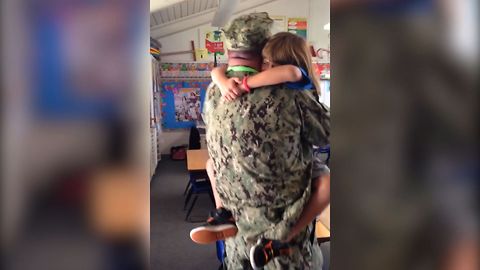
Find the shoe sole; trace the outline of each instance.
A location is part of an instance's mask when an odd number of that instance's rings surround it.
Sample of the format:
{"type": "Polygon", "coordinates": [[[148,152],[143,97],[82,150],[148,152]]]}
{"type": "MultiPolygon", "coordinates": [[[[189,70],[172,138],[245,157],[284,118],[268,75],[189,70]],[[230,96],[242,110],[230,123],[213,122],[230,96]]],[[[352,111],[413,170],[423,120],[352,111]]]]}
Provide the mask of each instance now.
{"type": "MultiPolygon", "coordinates": [[[[255,263],[254,256],[255,252],[255,248],[261,243],[260,239],[254,246],[252,246],[249,253],[250,257],[250,263],[253,269],[256,270],[260,270],[264,268],[265,266],[266,265],[261,266],[257,266],[255,263]]],[[[291,253],[290,249],[287,253],[281,254],[284,255],[290,255],[291,253]]],[[[270,259],[267,263],[271,261],[270,259]]]]}
{"type": "Polygon", "coordinates": [[[219,240],[223,240],[227,238],[232,237],[236,235],[239,229],[234,225],[228,224],[226,225],[221,225],[214,228],[209,228],[204,226],[196,228],[190,231],[190,235],[191,239],[196,243],[201,244],[209,244],[219,240]]]}
{"type": "Polygon", "coordinates": [[[259,270],[263,268],[264,267],[257,267],[259,266],[255,265],[254,258],[254,253],[256,245],[255,245],[251,247],[250,252],[250,261],[251,265],[254,270],[259,270]]]}

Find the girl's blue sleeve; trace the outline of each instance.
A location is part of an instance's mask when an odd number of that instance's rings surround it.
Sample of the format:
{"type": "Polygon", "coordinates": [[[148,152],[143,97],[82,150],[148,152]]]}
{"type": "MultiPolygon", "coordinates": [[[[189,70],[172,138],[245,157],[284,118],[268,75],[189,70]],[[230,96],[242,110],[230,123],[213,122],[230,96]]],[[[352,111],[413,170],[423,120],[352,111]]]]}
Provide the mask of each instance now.
{"type": "Polygon", "coordinates": [[[286,83],[286,85],[288,88],[300,90],[308,90],[313,89],[313,85],[307,73],[304,69],[299,67],[300,70],[302,74],[302,77],[300,81],[296,82],[290,82],[286,83]]]}

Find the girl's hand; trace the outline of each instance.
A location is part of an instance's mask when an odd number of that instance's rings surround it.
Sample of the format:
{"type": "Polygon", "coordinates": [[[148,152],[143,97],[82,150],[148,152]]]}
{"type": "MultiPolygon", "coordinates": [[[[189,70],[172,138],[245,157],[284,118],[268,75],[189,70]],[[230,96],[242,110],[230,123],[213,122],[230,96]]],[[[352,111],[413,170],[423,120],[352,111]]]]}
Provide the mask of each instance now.
{"type": "Polygon", "coordinates": [[[228,101],[232,101],[242,95],[245,92],[240,88],[241,82],[242,81],[238,78],[230,78],[225,81],[219,85],[220,90],[224,100],[228,101]]]}

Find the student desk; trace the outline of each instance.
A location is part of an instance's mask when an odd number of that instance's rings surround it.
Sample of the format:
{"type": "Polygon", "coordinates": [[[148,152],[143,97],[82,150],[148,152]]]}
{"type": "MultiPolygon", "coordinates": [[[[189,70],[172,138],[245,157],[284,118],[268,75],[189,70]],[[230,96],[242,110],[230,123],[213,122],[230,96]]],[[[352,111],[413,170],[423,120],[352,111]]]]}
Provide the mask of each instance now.
{"type": "Polygon", "coordinates": [[[331,240],[330,239],[330,229],[325,226],[321,221],[317,220],[316,222],[315,229],[315,234],[319,242],[323,242],[331,240]]]}
{"type": "Polygon", "coordinates": [[[206,169],[206,163],[209,158],[208,150],[206,149],[200,149],[196,150],[187,150],[187,167],[188,171],[205,171],[206,169]]]}
{"type": "Polygon", "coordinates": [[[315,230],[315,234],[320,243],[322,242],[329,241],[330,239],[330,204],[320,215],[316,220],[315,230]]]}

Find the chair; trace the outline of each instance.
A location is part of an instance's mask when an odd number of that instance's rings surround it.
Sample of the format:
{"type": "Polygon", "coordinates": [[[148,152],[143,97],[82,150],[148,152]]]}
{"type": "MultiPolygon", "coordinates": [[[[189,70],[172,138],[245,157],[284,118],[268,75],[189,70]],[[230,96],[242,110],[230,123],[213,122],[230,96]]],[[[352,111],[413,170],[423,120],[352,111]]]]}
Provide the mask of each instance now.
{"type": "Polygon", "coordinates": [[[328,167],[329,163],[330,157],[330,145],[325,145],[327,146],[320,147],[316,149],[315,148],[315,152],[319,155],[324,156],[324,155],[327,157],[323,158],[323,159],[325,163],[328,167]]]}
{"type": "Polygon", "coordinates": [[[198,194],[208,194],[214,204],[214,200],[212,188],[206,172],[191,172],[189,182],[190,187],[184,204],[184,210],[185,210],[190,199],[192,195],[196,195],[195,196],[190,206],[186,215],[185,220],[187,221],[194,206],[198,198],[198,194]]]}
{"type": "Polygon", "coordinates": [[[189,175],[189,179],[185,193],[187,195],[185,199],[184,204],[183,210],[186,210],[188,202],[193,194],[198,194],[202,193],[203,190],[207,188],[207,184],[210,185],[209,181],[208,180],[208,176],[206,173],[198,172],[190,172],[189,175]]]}
{"type": "Polygon", "coordinates": [[[319,243],[323,258],[323,265],[322,270],[329,270],[330,268],[330,253],[331,255],[330,248],[330,241],[325,241],[327,242],[319,243]]]}
{"type": "MultiPolygon", "coordinates": [[[[192,126],[190,130],[189,138],[189,142],[188,149],[190,150],[197,149],[201,149],[200,134],[198,129],[194,126],[192,126]]],[[[188,181],[185,189],[183,195],[185,196],[187,193],[190,187],[190,181],[188,181]]]]}

